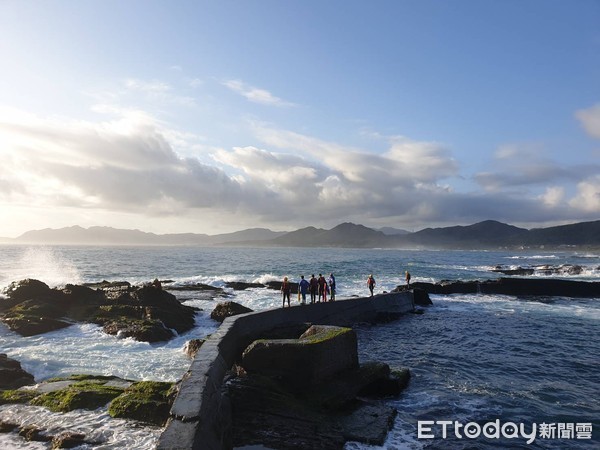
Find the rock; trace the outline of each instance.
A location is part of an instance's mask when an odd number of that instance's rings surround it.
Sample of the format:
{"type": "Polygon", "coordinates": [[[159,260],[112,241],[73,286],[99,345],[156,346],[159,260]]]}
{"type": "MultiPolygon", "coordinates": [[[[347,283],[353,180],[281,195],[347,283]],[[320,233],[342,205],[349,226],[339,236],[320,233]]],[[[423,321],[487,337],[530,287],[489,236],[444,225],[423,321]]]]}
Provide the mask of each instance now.
{"type": "Polygon", "coordinates": [[[138,420],[147,423],[163,426],[166,422],[169,416],[170,409],[177,392],[175,383],[147,381],[141,381],[132,384],[123,394],[113,400],[110,405],[108,411],[112,417],[138,420]]]}
{"type": "Polygon", "coordinates": [[[16,389],[23,386],[34,384],[34,376],[23,370],[19,361],[8,357],[6,354],[0,353],[0,390],[16,389]]]}
{"type": "Polygon", "coordinates": [[[368,396],[376,393],[375,385],[389,379],[390,373],[390,369],[387,364],[379,362],[369,362],[352,369],[338,374],[335,378],[323,383],[306,388],[306,395],[313,403],[321,405],[321,407],[327,410],[337,410],[348,407],[353,403],[358,395],[368,396]]]}
{"type": "Polygon", "coordinates": [[[390,397],[399,395],[401,391],[405,389],[410,379],[410,371],[406,368],[399,369],[390,371],[387,376],[378,378],[359,391],[359,396],[380,397],[390,397]]]}
{"type": "Polygon", "coordinates": [[[103,326],[103,331],[108,334],[117,336],[120,338],[132,338],[136,340],[150,343],[166,341],[174,337],[173,332],[165,327],[163,323],[157,320],[134,319],[123,318],[119,320],[106,322],[103,326]]]}
{"type": "Polygon", "coordinates": [[[532,268],[524,268],[520,267],[512,269],[513,268],[505,268],[501,266],[497,266],[491,271],[493,272],[504,273],[502,274],[509,275],[515,275],[520,276],[529,275],[533,275],[533,274],[535,270],[532,268]]]}
{"type": "Polygon", "coordinates": [[[29,279],[12,283],[7,290],[8,302],[1,302],[0,309],[5,311],[1,319],[11,329],[26,337],[64,328],[75,322],[90,322],[102,325],[106,333],[124,336],[148,342],[156,342],[171,339],[175,333],[171,330],[182,333],[194,327],[197,308],[182,305],[173,294],[151,286],[133,287],[127,282],[110,283],[105,281],[99,284],[100,288],[93,289],[91,285],[85,286],[68,284],[62,289],[51,289],[45,284],[36,280],[29,279]]]}
{"type": "Polygon", "coordinates": [[[20,428],[18,434],[22,437],[29,441],[45,442],[49,442],[54,438],[45,433],[45,431],[33,425],[27,425],[20,428]]]}
{"type": "Polygon", "coordinates": [[[343,430],[344,441],[355,441],[370,445],[379,446],[384,445],[385,440],[389,431],[392,427],[397,412],[394,408],[382,404],[368,403],[362,403],[357,409],[347,416],[340,419],[340,424],[343,430]]]}
{"type": "Polygon", "coordinates": [[[192,339],[189,341],[187,341],[185,345],[183,350],[185,354],[191,358],[194,358],[196,354],[206,339],[192,339]]]}
{"type": "Polygon", "coordinates": [[[51,295],[52,291],[47,284],[35,279],[25,279],[17,282],[13,282],[5,289],[5,293],[11,300],[20,301],[47,296],[51,295]]]}
{"type": "Polygon", "coordinates": [[[236,282],[228,282],[224,285],[229,288],[233,289],[234,291],[241,290],[245,290],[249,288],[263,288],[266,286],[261,283],[236,282]]]}
{"type": "Polygon", "coordinates": [[[412,289],[413,293],[414,303],[415,305],[424,306],[428,306],[433,305],[433,303],[430,298],[427,292],[423,289],[418,288],[414,288],[412,289]]]}
{"type": "Polygon", "coordinates": [[[553,279],[500,278],[495,280],[479,281],[451,281],[445,280],[438,283],[414,283],[413,287],[423,289],[430,294],[478,293],[523,296],[555,296],[589,298],[600,297],[600,282],[591,282],[553,279]]]}
{"type": "MultiPolygon", "coordinates": [[[[270,281],[267,283],[267,287],[274,290],[281,291],[282,283],[281,281],[270,281]]],[[[289,282],[292,295],[293,294],[297,294],[298,292],[298,283],[296,282],[289,282]]]]}
{"type": "Polygon", "coordinates": [[[80,446],[85,444],[85,434],[75,432],[67,431],[53,437],[52,442],[52,449],[73,448],[80,446]]]}
{"type": "Polygon", "coordinates": [[[219,322],[223,322],[225,318],[241,314],[244,314],[252,311],[251,309],[232,301],[228,301],[219,303],[211,313],[211,318],[219,322]]]}
{"type": "Polygon", "coordinates": [[[336,374],[342,371],[358,367],[357,344],[355,332],[350,328],[316,325],[311,327],[298,339],[257,340],[247,347],[242,356],[242,365],[246,371],[283,378],[292,390],[299,390],[310,384],[317,384],[330,379],[336,374]]]}
{"type": "Polygon", "coordinates": [[[0,420],[0,433],[8,433],[13,431],[19,428],[19,424],[12,422],[0,420]]]}
{"type": "Polygon", "coordinates": [[[64,388],[42,393],[31,400],[30,404],[37,406],[42,406],[56,412],[67,412],[76,409],[84,409],[93,410],[104,406],[123,393],[124,388],[108,383],[107,377],[99,378],[88,377],[81,380],[75,380],[64,388]]]}

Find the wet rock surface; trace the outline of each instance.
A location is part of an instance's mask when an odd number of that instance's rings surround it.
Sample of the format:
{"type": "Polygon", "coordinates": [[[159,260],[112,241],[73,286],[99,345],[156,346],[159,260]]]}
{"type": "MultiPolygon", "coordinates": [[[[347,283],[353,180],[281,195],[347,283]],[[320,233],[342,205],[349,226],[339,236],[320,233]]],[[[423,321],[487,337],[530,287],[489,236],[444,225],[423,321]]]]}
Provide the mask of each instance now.
{"type": "Polygon", "coordinates": [[[435,284],[418,282],[411,284],[414,288],[422,289],[429,294],[444,294],[467,293],[495,294],[519,296],[555,296],[579,298],[591,298],[600,296],[600,282],[591,282],[554,279],[499,278],[495,280],[477,281],[453,281],[445,280],[435,284]]]}
{"type": "Polygon", "coordinates": [[[184,305],[171,293],[148,285],[142,286],[132,286],[127,282],[103,282],[93,285],[77,285],[67,284],[63,289],[51,288],[37,280],[27,279],[12,283],[5,291],[7,298],[0,300],[0,319],[12,330],[24,336],[31,336],[67,327],[76,322],[89,322],[101,325],[106,333],[143,341],[154,342],[171,339],[175,334],[187,331],[194,327],[196,308],[184,305]]]}
{"type": "Polygon", "coordinates": [[[7,356],[6,354],[0,353],[0,390],[11,389],[16,389],[23,386],[34,384],[34,377],[23,369],[22,368],[20,362],[7,356]]]}
{"type": "Polygon", "coordinates": [[[211,313],[210,317],[218,322],[223,322],[225,318],[245,313],[252,312],[253,310],[237,303],[232,301],[225,302],[219,303],[211,313]]]}

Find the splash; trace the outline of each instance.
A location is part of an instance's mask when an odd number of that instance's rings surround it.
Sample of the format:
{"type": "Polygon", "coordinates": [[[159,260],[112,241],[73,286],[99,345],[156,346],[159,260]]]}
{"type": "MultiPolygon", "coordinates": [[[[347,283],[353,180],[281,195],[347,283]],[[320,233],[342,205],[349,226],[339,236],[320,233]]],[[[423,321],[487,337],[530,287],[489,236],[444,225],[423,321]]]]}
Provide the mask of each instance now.
{"type": "Polygon", "coordinates": [[[22,255],[11,262],[10,267],[5,268],[0,275],[0,284],[4,287],[12,282],[28,278],[33,278],[44,282],[51,287],[62,286],[68,283],[78,284],[83,282],[81,274],[75,264],[69,260],[57,249],[49,247],[28,247],[23,251],[22,255]]]}

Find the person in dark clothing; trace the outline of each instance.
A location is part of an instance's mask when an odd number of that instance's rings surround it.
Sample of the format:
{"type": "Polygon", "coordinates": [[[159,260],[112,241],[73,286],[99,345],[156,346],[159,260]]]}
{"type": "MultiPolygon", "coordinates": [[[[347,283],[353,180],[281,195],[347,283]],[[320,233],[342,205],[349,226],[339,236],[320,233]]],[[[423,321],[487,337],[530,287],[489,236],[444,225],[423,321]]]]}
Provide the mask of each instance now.
{"type": "Polygon", "coordinates": [[[374,278],[372,274],[368,277],[367,281],[367,285],[369,289],[370,293],[370,296],[373,297],[374,293],[374,288],[376,283],[374,278]]]}
{"type": "Polygon", "coordinates": [[[290,300],[291,286],[288,280],[288,277],[284,277],[281,288],[281,291],[283,295],[283,307],[285,307],[285,301],[287,297],[288,308],[289,306],[290,308],[290,300]]]}
{"type": "Polygon", "coordinates": [[[318,289],[318,282],[313,273],[309,282],[309,287],[311,302],[311,304],[315,304],[317,295],[318,289]]]}
{"type": "Polygon", "coordinates": [[[319,274],[318,283],[318,300],[319,302],[323,301],[324,302],[326,298],[326,293],[325,289],[326,285],[326,281],[322,274],[319,274]]]}

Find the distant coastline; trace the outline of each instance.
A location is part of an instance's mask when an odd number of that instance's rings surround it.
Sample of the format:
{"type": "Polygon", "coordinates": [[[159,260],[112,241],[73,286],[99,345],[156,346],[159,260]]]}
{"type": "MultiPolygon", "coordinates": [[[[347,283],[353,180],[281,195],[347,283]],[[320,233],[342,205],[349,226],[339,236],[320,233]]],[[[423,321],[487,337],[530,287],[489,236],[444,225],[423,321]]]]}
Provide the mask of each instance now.
{"type": "Polygon", "coordinates": [[[31,230],[16,238],[0,238],[0,244],[75,245],[189,246],[289,247],[379,248],[418,249],[441,249],[486,250],[497,249],[600,250],[600,221],[584,222],[545,228],[525,229],[495,221],[489,220],[471,225],[423,229],[415,233],[393,228],[375,229],[351,223],[343,223],[329,230],[312,227],[308,227],[289,232],[280,232],[262,228],[254,228],[231,233],[213,235],[190,233],[168,234],[157,234],[136,230],[101,227],[84,228],[77,226],[55,229],[31,230]]]}

